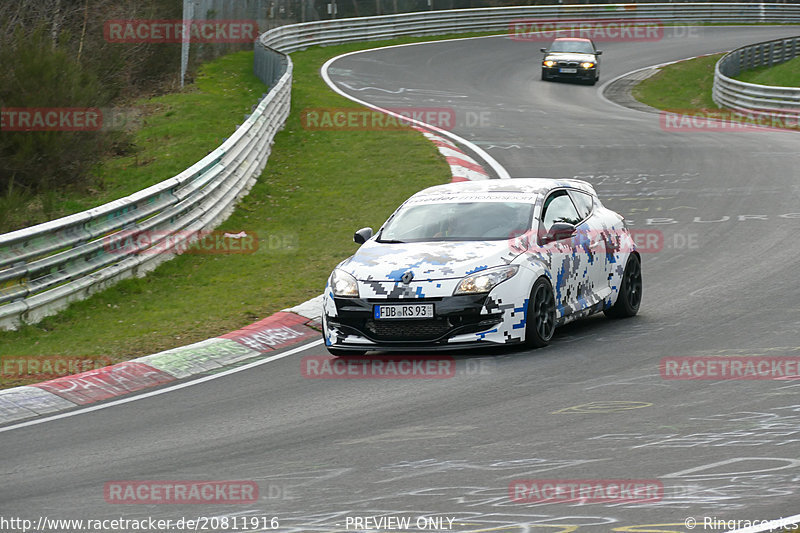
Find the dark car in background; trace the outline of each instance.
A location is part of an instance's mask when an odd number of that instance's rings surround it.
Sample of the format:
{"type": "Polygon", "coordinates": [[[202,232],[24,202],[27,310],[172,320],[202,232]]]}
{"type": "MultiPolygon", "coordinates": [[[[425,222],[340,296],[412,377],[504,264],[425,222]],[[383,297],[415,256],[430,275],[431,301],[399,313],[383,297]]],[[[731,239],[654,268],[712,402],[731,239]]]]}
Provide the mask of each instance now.
{"type": "Polygon", "coordinates": [[[603,52],[596,49],[594,44],[590,39],[580,38],[556,38],[549,48],[542,48],[541,51],[545,54],[542,63],[542,80],[561,79],[573,79],[586,82],[593,85],[599,80],[600,70],[600,56],[603,52]]]}

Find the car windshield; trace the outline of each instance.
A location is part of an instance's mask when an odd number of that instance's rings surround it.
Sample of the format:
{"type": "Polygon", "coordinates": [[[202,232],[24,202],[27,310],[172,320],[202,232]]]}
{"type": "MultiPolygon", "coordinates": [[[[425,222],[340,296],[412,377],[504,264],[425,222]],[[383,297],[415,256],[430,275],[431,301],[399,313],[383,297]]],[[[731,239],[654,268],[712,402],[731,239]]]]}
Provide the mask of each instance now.
{"type": "Polygon", "coordinates": [[[581,53],[594,54],[594,49],[591,43],[586,41],[555,41],[552,45],[549,51],[555,53],[581,53]]]}
{"type": "Polygon", "coordinates": [[[503,240],[511,238],[528,230],[532,218],[533,204],[522,202],[466,202],[460,203],[448,202],[410,205],[401,209],[386,223],[378,238],[378,242],[462,241],[467,240],[503,240]]]}

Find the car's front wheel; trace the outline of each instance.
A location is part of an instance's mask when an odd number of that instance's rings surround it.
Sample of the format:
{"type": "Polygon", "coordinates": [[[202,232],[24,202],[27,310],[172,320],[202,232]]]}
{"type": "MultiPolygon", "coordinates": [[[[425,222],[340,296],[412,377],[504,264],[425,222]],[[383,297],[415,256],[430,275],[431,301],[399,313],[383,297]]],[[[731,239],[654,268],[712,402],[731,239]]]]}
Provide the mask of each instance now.
{"type": "Polygon", "coordinates": [[[547,75],[544,69],[542,69],[541,75],[541,79],[544,81],[549,81],[550,78],[547,75]]]}
{"type": "Polygon", "coordinates": [[[642,296],[642,280],[640,259],[637,255],[632,253],[628,258],[621,283],[620,291],[616,302],[611,308],[604,310],[604,314],[608,317],[613,318],[622,318],[634,316],[638,312],[642,296]]]}
{"type": "Polygon", "coordinates": [[[537,280],[532,289],[528,305],[528,310],[526,320],[526,334],[525,343],[530,347],[536,348],[548,345],[554,333],[556,316],[555,301],[552,287],[548,280],[542,277],[537,280]]]}

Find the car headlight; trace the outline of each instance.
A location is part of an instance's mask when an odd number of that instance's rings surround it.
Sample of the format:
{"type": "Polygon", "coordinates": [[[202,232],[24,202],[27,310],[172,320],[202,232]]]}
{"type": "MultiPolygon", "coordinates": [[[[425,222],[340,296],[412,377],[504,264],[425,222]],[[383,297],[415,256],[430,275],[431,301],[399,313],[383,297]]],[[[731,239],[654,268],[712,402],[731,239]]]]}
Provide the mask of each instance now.
{"type": "Polygon", "coordinates": [[[542,64],[546,67],[552,67],[556,65],[557,63],[556,61],[552,60],[545,60],[542,64]]]}
{"type": "Polygon", "coordinates": [[[464,277],[454,291],[454,295],[469,294],[478,294],[488,292],[500,283],[511,278],[519,271],[519,265],[510,265],[508,266],[500,267],[486,270],[464,277]]]}
{"type": "Polygon", "coordinates": [[[585,69],[593,68],[596,65],[592,62],[583,62],[582,64],[581,62],[581,67],[585,69]]]}
{"type": "Polygon", "coordinates": [[[350,274],[336,268],[332,273],[331,280],[332,291],[334,296],[345,297],[359,297],[358,285],[356,279],[350,274]]]}

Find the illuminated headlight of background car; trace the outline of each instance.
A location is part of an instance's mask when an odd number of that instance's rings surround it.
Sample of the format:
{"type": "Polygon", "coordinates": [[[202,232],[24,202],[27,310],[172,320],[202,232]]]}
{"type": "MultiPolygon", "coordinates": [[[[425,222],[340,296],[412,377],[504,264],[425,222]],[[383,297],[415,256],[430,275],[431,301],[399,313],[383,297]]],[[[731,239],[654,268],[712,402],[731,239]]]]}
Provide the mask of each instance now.
{"type": "Polygon", "coordinates": [[[591,62],[583,62],[582,64],[581,62],[581,67],[585,69],[589,69],[595,67],[595,63],[591,62]]]}
{"type": "Polygon", "coordinates": [[[464,277],[454,291],[454,295],[473,294],[479,294],[488,292],[500,283],[511,278],[519,271],[519,265],[510,265],[508,266],[500,267],[486,270],[464,277]]]}
{"type": "Polygon", "coordinates": [[[332,274],[331,279],[331,285],[334,296],[343,297],[359,297],[358,285],[356,279],[350,274],[339,269],[335,269],[332,274]]]}
{"type": "Polygon", "coordinates": [[[557,62],[558,61],[550,60],[545,60],[544,62],[543,60],[543,65],[548,68],[556,66],[557,62]]]}

